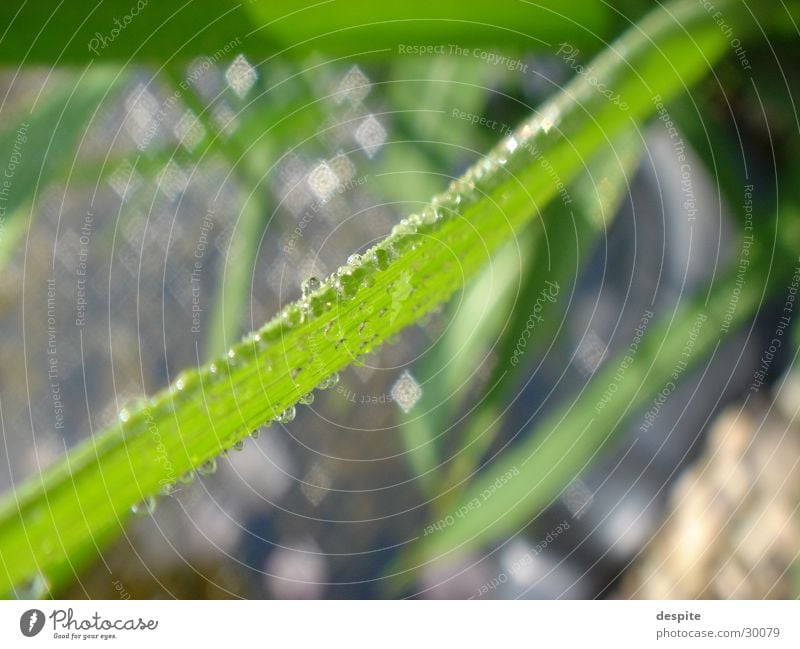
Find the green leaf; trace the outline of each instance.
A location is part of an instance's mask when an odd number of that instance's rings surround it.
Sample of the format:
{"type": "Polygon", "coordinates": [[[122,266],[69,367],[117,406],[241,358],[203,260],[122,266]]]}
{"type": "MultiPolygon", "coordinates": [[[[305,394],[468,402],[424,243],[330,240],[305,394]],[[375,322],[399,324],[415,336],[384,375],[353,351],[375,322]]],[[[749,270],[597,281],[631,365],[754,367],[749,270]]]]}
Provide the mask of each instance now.
{"type": "Polygon", "coordinates": [[[94,538],[114,533],[124,524],[133,505],[147,499],[243,439],[256,427],[273,418],[289,420],[295,403],[330,376],[439,305],[490,259],[491,254],[537,214],[537,209],[559,192],[554,177],[566,183],[578,174],[585,160],[607,144],[607,139],[653,112],[653,94],[668,98],[702,75],[727,47],[726,38],[698,2],[682,0],[657,9],[595,60],[594,75],[623,96],[631,108],[626,113],[608,102],[589,79],[581,75],[519,127],[420,214],[403,220],[380,245],[343,267],[301,301],[292,304],[260,330],[230,350],[229,355],[176,377],[169,388],[122,410],[117,424],[79,445],[51,469],[17,487],[0,505],[0,593],[10,594],[27,580],[50,577],[70,564],[70,556],[85,551],[94,538]],[[541,172],[543,158],[553,174],[541,172]]]}

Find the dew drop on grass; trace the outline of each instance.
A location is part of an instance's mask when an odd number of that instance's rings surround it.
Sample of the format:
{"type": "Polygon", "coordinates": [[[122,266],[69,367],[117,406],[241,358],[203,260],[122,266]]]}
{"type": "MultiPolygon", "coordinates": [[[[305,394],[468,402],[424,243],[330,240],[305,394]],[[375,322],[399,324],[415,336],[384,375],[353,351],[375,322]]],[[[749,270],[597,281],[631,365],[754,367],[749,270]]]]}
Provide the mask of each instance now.
{"type": "Polygon", "coordinates": [[[325,390],[335,386],[339,381],[339,377],[338,373],[333,373],[324,379],[318,384],[317,389],[321,390],[325,390]]]}
{"type": "Polygon", "coordinates": [[[340,299],[348,299],[352,297],[356,294],[358,288],[358,284],[355,278],[349,273],[345,272],[338,275],[334,283],[334,287],[340,299]]]}
{"type": "Polygon", "coordinates": [[[292,369],[291,376],[292,380],[295,380],[302,370],[303,369],[299,367],[292,369]]]}
{"type": "Polygon", "coordinates": [[[232,448],[236,451],[242,451],[244,448],[244,440],[239,440],[233,444],[232,448]]]}
{"type": "Polygon", "coordinates": [[[420,216],[421,222],[426,225],[432,225],[436,223],[440,218],[439,212],[434,206],[429,206],[424,208],[420,216]]]}
{"type": "Polygon", "coordinates": [[[377,268],[382,271],[388,269],[391,263],[391,257],[390,253],[386,250],[382,248],[375,248],[372,253],[372,258],[377,268]]]}
{"type": "Polygon", "coordinates": [[[299,403],[306,405],[310,405],[314,403],[315,397],[314,393],[311,392],[304,395],[299,398],[299,403]]]}
{"type": "Polygon", "coordinates": [[[257,439],[261,436],[261,432],[260,428],[256,428],[250,433],[250,437],[253,439],[257,439]]]}
{"type": "Polygon", "coordinates": [[[121,423],[125,423],[129,421],[131,416],[130,412],[127,408],[123,408],[119,411],[118,418],[121,423]]]}
{"type": "Polygon", "coordinates": [[[311,276],[302,282],[301,287],[302,295],[306,297],[320,288],[321,284],[320,280],[316,276],[311,276]]]}
{"type": "Polygon", "coordinates": [[[165,496],[169,496],[173,493],[175,489],[173,483],[165,483],[160,487],[159,491],[160,495],[165,496]]]}
{"type": "Polygon", "coordinates": [[[180,478],[180,482],[184,484],[190,484],[194,482],[195,478],[195,474],[192,470],[183,474],[180,478]]]}
{"type": "Polygon", "coordinates": [[[275,419],[278,423],[286,424],[291,422],[295,419],[296,415],[296,411],[295,406],[290,406],[280,413],[275,419]]]}
{"type": "Polygon", "coordinates": [[[286,307],[282,312],[282,320],[285,326],[290,327],[288,328],[294,327],[302,323],[303,315],[301,309],[294,307],[286,307]]]}
{"type": "Polygon", "coordinates": [[[216,458],[211,458],[201,464],[198,468],[198,474],[205,476],[213,475],[217,470],[217,462],[216,458]]]}
{"type": "Polygon", "coordinates": [[[407,219],[403,219],[397,224],[392,228],[391,234],[395,236],[399,236],[410,235],[416,233],[416,227],[407,219]]]}
{"type": "Polygon", "coordinates": [[[146,516],[151,515],[155,512],[157,505],[157,499],[153,496],[148,496],[139,503],[136,504],[131,507],[131,511],[134,515],[141,516],[146,516]]]}
{"type": "Polygon", "coordinates": [[[362,258],[360,254],[351,254],[347,259],[346,263],[350,266],[357,266],[361,264],[362,258]]]}

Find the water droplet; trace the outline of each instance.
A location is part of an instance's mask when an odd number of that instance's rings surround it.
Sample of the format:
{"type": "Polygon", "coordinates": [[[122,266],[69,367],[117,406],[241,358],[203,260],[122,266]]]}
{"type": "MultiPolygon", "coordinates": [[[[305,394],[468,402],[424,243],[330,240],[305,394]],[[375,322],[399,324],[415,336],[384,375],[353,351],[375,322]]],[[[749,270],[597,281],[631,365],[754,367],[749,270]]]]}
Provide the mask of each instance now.
{"type": "Polygon", "coordinates": [[[363,335],[364,330],[368,324],[367,321],[364,321],[359,324],[358,331],[359,335],[363,335]]]}
{"type": "Polygon", "coordinates": [[[407,219],[403,219],[397,224],[392,228],[391,234],[395,236],[401,236],[408,235],[416,233],[416,227],[407,219]]]}
{"type": "Polygon", "coordinates": [[[355,278],[349,273],[345,272],[338,275],[334,283],[334,288],[341,299],[348,299],[352,297],[356,294],[358,288],[358,284],[355,278]]]}
{"type": "Polygon", "coordinates": [[[171,483],[165,483],[160,487],[159,492],[162,496],[170,496],[174,491],[174,485],[171,483]]]}
{"type": "Polygon", "coordinates": [[[148,496],[142,501],[132,506],[131,511],[134,515],[141,516],[146,516],[151,515],[155,512],[157,505],[157,499],[153,496],[148,496]]]}
{"type": "Polygon", "coordinates": [[[359,266],[362,262],[362,258],[360,254],[351,254],[347,259],[346,264],[352,266],[359,266]]]}
{"type": "Polygon", "coordinates": [[[302,368],[299,367],[292,369],[291,376],[293,380],[297,378],[297,376],[301,373],[302,369],[302,368]]]}
{"type": "Polygon", "coordinates": [[[299,398],[299,403],[306,405],[310,405],[314,403],[315,397],[314,393],[311,392],[304,395],[299,398]]]}
{"type": "Polygon", "coordinates": [[[131,415],[130,411],[126,408],[122,408],[119,413],[118,418],[121,423],[125,423],[129,421],[131,416],[131,415]]]}
{"type": "Polygon", "coordinates": [[[333,373],[324,379],[318,384],[317,389],[321,390],[325,390],[335,386],[339,381],[339,377],[338,373],[333,373]]]}
{"type": "Polygon", "coordinates": [[[290,406],[280,413],[275,419],[278,423],[283,423],[283,424],[292,422],[296,416],[296,411],[295,406],[290,406]]]}
{"type": "Polygon", "coordinates": [[[195,474],[192,470],[183,474],[180,478],[180,482],[184,484],[190,484],[194,482],[195,478],[195,474]]]}
{"type": "Polygon", "coordinates": [[[281,315],[284,325],[290,328],[301,324],[303,320],[303,314],[300,308],[289,306],[283,310],[281,315]]]}
{"type": "Polygon", "coordinates": [[[432,206],[427,206],[422,212],[420,218],[422,223],[426,225],[432,225],[436,223],[440,218],[440,213],[436,208],[432,206]]]}
{"type": "Polygon", "coordinates": [[[260,437],[261,433],[261,432],[260,428],[256,428],[250,433],[250,437],[254,439],[258,439],[260,437]]]}
{"type": "Polygon", "coordinates": [[[382,271],[387,269],[390,265],[391,261],[391,257],[390,253],[386,250],[382,248],[375,248],[372,252],[372,259],[375,265],[378,269],[382,271]]]}
{"type": "Polygon", "coordinates": [[[302,282],[301,287],[302,294],[305,296],[309,296],[312,293],[320,288],[321,284],[320,280],[316,276],[311,276],[302,282]]]}
{"type": "Polygon", "coordinates": [[[388,311],[387,308],[383,307],[385,308],[381,308],[378,314],[379,317],[384,317],[388,311]]]}
{"type": "Polygon", "coordinates": [[[332,320],[325,325],[323,332],[325,336],[329,335],[334,325],[334,321],[332,320]]]}
{"type": "Polygon", "coordinates": [[[239,440],[233,444],[232,448],[236,451],[242,451],[244,448],[244,444],[245,446],[244,440],[239,440]]]}
{"type": "Polygon", "coordinates": [[[234,348],[230,348],[227,353],[228,358],[231,363],[235,362],[237,353],[235,349],[234,348]]]}
{"type": "Polygon", "coordinates": [[[200,475],[207,476],[214,474],[217,470],[217,462],[216,458],[211,458],[199,466],[197,470],[200,475]]]}

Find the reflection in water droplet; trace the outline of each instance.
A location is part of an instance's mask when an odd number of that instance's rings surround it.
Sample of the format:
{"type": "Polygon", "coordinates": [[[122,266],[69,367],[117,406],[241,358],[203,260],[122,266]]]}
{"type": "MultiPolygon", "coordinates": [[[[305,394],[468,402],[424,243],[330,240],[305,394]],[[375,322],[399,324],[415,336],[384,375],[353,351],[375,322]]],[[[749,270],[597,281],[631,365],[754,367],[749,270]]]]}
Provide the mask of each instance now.
{"type": "Polygon", "coordinates": [[[295,419],[296,415],[296,411],[295,406],[290,406],[280,413],[275,419],[278,423],[290,423],[295,419]]]}
{"type": "Polygon", "coordinates": [[[358,287],[358,283],[354,277],[349,273],[345,272],[338,275],[334,283],[334,287],[340,299],[347,299],[353,296],[357,291],[358,287]]]}
{"type": "Polygon", "coordinates": [[[408,235],[416,233],[416,227],[407,219],[403,219],[397,224],[392,228],[391,234],[395,236],[399,236],[408,235]]]}
{"type": "Polygon", "coordinates": [[[198,473],[205,476],[211,475],[217,472],[217,462],[216,458],[212,458],[202,463],[198,468],[198,473]]]}
{"type": "Polygon", "coordinates": [[[300,397],[299,402],[300,403],[304,405],[309,405],[313,404],[315,399],[315,395],[312,393],[308,393],[300,397]]]}
{"type": "Polygon", "coordinates": [[[303,319],[303,314],[301,309],[291,306],[285,308],[282,312],[282,318],[284,325],[290,328],[301,324],[303,319]]]}
{"type": "Polygon", "coordinates": [[[134,515],[141,516],[147,516],[152,514],[155,512],[157,505],[157,499],[153,496],[147,496],[145,499],[131,507],[131,511],[134,515]]]}
{"type": "Polygon", "coordinates": [[[317,389],[322,390],[328,389],[338,384],[339,380],[339,373],[334,373],[322,380],[317,387],[317,389]]]}
{"type": "Polygon", "coordinates": [[[380,270],[386,270],[389,266],[391,262],[391,257],[389,253],[385,250],[381,248],[377,248],[372,251],[372,259],[376,267],[380,270]]]}
{"type": "Polygon", "coordinates": [[[311,276],[302,282],[301,287],[302,294],[305,296],[309,296],[312,293],[320,288],[321,284],[320,280],[316,276],[311,276]]]}
{"type": "Polygon", "coordinates": [[[440,218],[440,213],[436,208],[432,206],[427,206],[422,212],[420,218],[422,223],[428,225],[432,225],[436,223],[440,218]]]}

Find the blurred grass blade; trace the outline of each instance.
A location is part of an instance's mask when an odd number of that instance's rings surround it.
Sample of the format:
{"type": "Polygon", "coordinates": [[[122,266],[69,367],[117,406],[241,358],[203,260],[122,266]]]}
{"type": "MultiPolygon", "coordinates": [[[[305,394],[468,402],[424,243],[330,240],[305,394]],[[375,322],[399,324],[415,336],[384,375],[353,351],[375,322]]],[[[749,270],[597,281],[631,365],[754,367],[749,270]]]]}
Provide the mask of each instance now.
{"type": "MultiPolygon", "coordinates": [[[[217,361],[175,377],[170,388],[121,410],[118,423],[72,450],[63,461],[13,490],[0,505],[0,594],[9,595],[30,579],[47,581],[51,573],[69,565],[71,554],[84,550],[96,535],[106,536],[122,526],[133,505],[148,500],[185,475],[245,438],[254,428],[271,419],[291,420],[295,403],[331,375],[414,322],[452,295],[464,281],[490,260],[491,254],[535,216],[536,210],[560,191],[555,178],[566,184],[581,171],[583,161],[605,146],[609,137],[652,113],[654,93],[667,99],[701,76],[728,46],[725,36],[699,3],[683,0],[659,7],[594,61],[594,76],[622,95],[631,109],[624,113],[607,101],[590,80],[579,76],[420,213],[400,222],[385,241],[341,269],[217,361]]],[[[718,1],[718,6],[730,9],[731,21],[736,14],[733,3],[718,1]]]]}
{"type": "Polygon", "coordinates": [[[512,389],[523,369],[530,367],[537,348],[553,338],[559,328],[560,318],[570,300],[581,267],[599,234],[606,229],[628,191],[632,175],[638,164],[644,146],[638,129],[630,129],[619,136],[591,162],[570,188],[568,202],[554,199],[542,214],[543,234],[534,239],[533,251],[527,258],[522,288],[517,296],[503,335],[497,344],[497,364],[487,383],[488,389],[477,409],[471,411],[464,424],[466,428],[464,437],[446,470],[446,476],[440,485],[442,492],[459,485],[473,474],[497,433],[502,421],[506,395],[518,392],[512,389]],[[537,313],[536,327],[530,328],[528,322],[537,303],[542,307],[537,313]],[[518,350],[520,341],[524,341],[525,358],[518,350]]]}
{"type": "Polygon", "coordinates": [[[37,212],[36,198],[45,188],[56,171],[72,167],[87,126],[101,104],[113,91],[119,82],[118,69],[106,67],[94,67],[56,82],[56,88],[39,96],[35,106],[17,123],[6,127],[0,134],[0,148],[5,164],[0,182],[0,222],[4,226],[0,235],[0,269],[17,249],[17,243],[27,230],[37,212]]]}
{"type": "Polygon", "coordinates": [[[88,6],[78,3],[43,4],[22,0],[4,0],[3,6],[8,25],[0,42],[0,63],[84,63],[96,59],[151,63],[178,56],[185,60],[219,51],[242,50],[258,60],[281,52],[284,56],[301,58],[314,51],[334,55],[373,51],[375,56],[396,53],[397,44],[457,43],[461,47],[501,47],[506,51],[522,52],[542,47],[555,38],[566,38],[580,46],[597,47],[621,22],[617,13],[601,3],[585,0],[565,4],[559,0],[539,0],[536,7],[523,3],[466,3],[453,0],[429,0],[424,3],[366,3],[356,0],[325,2],[310,0],[256,1],[241,3],[230,0],[196,0],[186,3],[107,1],[88,6]],[[122,30],[114,22],[124,23],[122,30]]]}
{"type": "MultiPolygon", "coordinates": [[[[425,494],[431,498],[440,491],[444,441],[454,426],[451,417],[478,373],[489,352],[485,341],[494,339],[496,333],[503,328],[512,305],[521,271],[521,262],[517,245],[506,244],[476,279],[470,283],[458,304],[454,319],[448,318],[448,325],[444,334],[425,354],[424,361],[414,366],[414,375],[423,385],[422,396],[415,407],[413,415],[407,415],[401,427],[401,434],[407,459],[425,494]]],[[[530,241],[534,233],[528,228],[513,242],[525,249],[530,249],[530,241]]]]}
{"type": "MultiPolygon", "coordinates": [[[[625,430],[624,423],[659,392],[699,361],[716,352],[723,334],[719,327],[729,313],[731,295],[738,290],[735,267],[723,281],[680,306],[674,312],[650,325],[635,356],[628,363],[622,381],[614,378],[627,351],[609,360],[574,400],[547,417],[518,444],[502,452],[458,499],[456,505],[446,512],[454,523],[425,538],[397,563],[406,570],[457,551],[463,552],[515,534],[529,524],[574,478],[578,476],[617,435],[625,430]],[[611,383],[617,386],[612,400],[618,407],[598,407],[611,383]],[[455,512],[475,502],[490,502],[491,506],[469,507],[467,516],[454,516],[455,512]],[[689,341],[693,341],[690,355],[684,354],[689,341]]],[[[748,281],[741,287],[738,303],[730,324],[731,329],[750,318],[771,291],[785,285],[800,260],[790,244],[783,243],[772,260],[766,247],[757,250],[748,274],[748,281]]]]}

